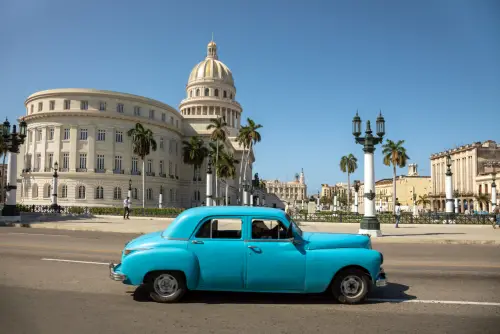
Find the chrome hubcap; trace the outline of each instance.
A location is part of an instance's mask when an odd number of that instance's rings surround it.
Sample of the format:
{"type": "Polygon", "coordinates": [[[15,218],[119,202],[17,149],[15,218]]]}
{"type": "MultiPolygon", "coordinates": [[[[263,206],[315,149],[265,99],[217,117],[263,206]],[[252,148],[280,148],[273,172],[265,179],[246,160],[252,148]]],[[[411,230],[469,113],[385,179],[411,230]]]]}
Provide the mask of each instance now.
{"type": "Polygon", "coordinates": [[[345,277],[341,283],[341,293],[345,296],[351,298],[355,298],[359,296],[362,292],[363,288],[363,282],[361,278],[357,276],[352,275],[348,275],[350,276],[345,277]]]}
{"type": "Polygon", "coordinates": [[[156,278],[154,282],[154,289],[157,294],[161,296],[166,297],[173,295],[178,289],[178,283],[176,279],[176,278],[169,274],[162,274],[156,278]]]}

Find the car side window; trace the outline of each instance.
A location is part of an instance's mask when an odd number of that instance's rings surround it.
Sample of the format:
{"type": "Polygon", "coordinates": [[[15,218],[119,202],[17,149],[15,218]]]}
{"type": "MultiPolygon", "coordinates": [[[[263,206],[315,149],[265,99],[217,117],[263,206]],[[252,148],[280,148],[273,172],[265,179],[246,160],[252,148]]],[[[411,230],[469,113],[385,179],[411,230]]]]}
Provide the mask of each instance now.
{"type": "Polygon", "coordinates": [[[252,219],[252,239],[286,239],[286,234],[287,230],[285,226],[281,221],[277,220],[257,219],[252,219]]]}
{"type": "Polygon", "coordinates": [[[242,220],[238,218],[211,218],[204,221],[199,229],[195,235],[196,238],[207,239],[241,239],[242,234],[242,220]]]}

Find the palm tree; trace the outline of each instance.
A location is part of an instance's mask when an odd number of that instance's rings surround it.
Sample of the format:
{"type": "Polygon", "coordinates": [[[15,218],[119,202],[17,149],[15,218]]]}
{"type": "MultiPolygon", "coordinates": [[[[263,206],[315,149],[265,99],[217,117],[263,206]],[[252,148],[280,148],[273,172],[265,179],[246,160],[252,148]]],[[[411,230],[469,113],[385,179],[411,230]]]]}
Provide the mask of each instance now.
{"type": "MultiPolygon", "coordinates": [[[[209,153],[215,161],[214,168],[217,171],[218,169],[219,164],[221,163],[221,159],[223,154],[225,150],[223,144],[216,144],[216,143],[212,141],[213,142],[209,142],[209,153]]],[[[219,200],[218,193],[218,189],[217,178],[222,176],[220,176],[216,171],[215,176],[216,181],[215,190],[215,201],[217,205],[219,200]]]]}
{"type": "Polygon", "coordinates": [[[205,147],[203,139],[197,136],[192,136],[189,141],[183,141],[183,163],[193,166],[193,183],[196,177],[196,170],[200,168],[204,160],[208,155],[209,150],[205,147]]]}
{"type": "Polygon", "coordinates": [[[135,128],[130,129],[127,133],[128,137],[132,137],[133,153],[140,157],[142,161],[142,195],[143,209],[145,206],[145,157],[149,155],[151,151],[156,151],[157,147],[153,132],[149,129],[145,129],[142,124],[136,122],[135,128]]]}
{"type": "Polygon", "coordinates": [[[5,168],[5,163],[6,157],[8,153],[8,149],[3,137],[4,136],[0,136],[0,155],[3,157],[1,177],[0,183],[1,195],[0,197],[2,198],[3,202],[5,202],[5,193],[6,195],[4,182],[5,168]]]}
{"type": "Polygon", "coordinates": [[[349,208],[350,208],[349,204],[350,204],[350,174],[355,172],[358,166],[357,165],[357,158],[352,154],[347,155],[349,156],[343,156],[341,159],[340,164],[340,168],[342,172],[347,173],[348,181],[348,188],[347,203],[349,208]]]}
{"type": "MultiPolygon", "coordinates": [[[[219,155],[218,151],[219,147],[219,142],[220,140],[223,144],[226,140],[227,136],[227,124],[223,118],[219,117],[210,120],[211,123],[207,126],[206,130],[213,130],[210,137],[213,142],[214,140],[217,144],[217,151],[215,157],[215,166],[218,166],[219,155]]],[[[218,198],[218,177],[216,172],[215,179],[215,197],[218,198]]]]}
{"type": "Polygon", "coordinates": [[[217,167],[217,174],[219,174],[221,178],[224,178],[226,182],[225,199],[225,205],[228,206],[228,199],[229,185],[228,180],[229,178],[234,179],[236,176],[236,169],[235,165],[240,163],[240,161],[234,158],[233,153],[223,152],[221,156],[220,164],[217,167]]]}
{"type": "Polygon", "coordinates": [[[393,165],[393,196],[392,200],[393,204],[393,212],[395,212],[396,202],[396,169],[397,167],[401,168],[405,167],[408,160],[410,160],[409,156],[406,153],[406,149],[402,146],[405,141],[400,139],[397,143],[391,140],[386,140],[386,142],[383,146],[383,163],[388,166],[393,165]]]}
{"type": "Polygon", "coordinates": [[[250,145],[250,141],[248,135],[248,126],[242,126],[239,131],[237,139],[238,143],[243,147],[242,159],[241,160],[239,174],[238,188],[238,192],[239,196],[241,195],[242,177],[243,166],[245,159],[245,155],[246,149],[248,149],[250,145]]]}
{"type": "Polygon", "coordinates": [[[252,119],[248,118],[247,119],[248,124],[247,127],[246,134],[247,142],[249,143],[249,147],[247,152],[247,156],[245,162],[245,166],[243,174],[244,181],[246,181],[246,172],[249,161],[249,157],[250,153],[252,150],[252,148],[256,143],[261,141],[261,136],[259,132],[257,130],[263,127],[261,124],[256,124],[252,119]]]}
{"type": "Polygon", "coordinates": [[[426,206],[431,204],[431,202],[427,194],[423,194],[425,195],[420,195],[417,201],[416,202],[417,205],[423,205],[423,209],[427,208],[426,207],[426,206]]]}

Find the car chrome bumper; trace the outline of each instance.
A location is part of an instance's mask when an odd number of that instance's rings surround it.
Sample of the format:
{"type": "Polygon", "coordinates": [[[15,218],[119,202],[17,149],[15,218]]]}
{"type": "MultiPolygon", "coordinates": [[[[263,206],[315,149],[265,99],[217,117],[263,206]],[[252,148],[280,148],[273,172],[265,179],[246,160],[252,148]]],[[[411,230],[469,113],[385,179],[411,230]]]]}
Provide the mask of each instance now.
{"type": "Polygon", "coordinates": [[[122,282],[126,280],[126,275],[116,272],[115,269],[118,266],[111,262],[109,265],[109,271],[110,271],[109,275],[112,280],[118,281],[122,281],[122,282]]]}
{"type": "Polygon", "coordinates": [[[375,285],[378,287],[383,287],[387,286],[388,283],[387,278],[385,272],[383,268],[380,268],[380,271],[375,282],[375,285]]]}

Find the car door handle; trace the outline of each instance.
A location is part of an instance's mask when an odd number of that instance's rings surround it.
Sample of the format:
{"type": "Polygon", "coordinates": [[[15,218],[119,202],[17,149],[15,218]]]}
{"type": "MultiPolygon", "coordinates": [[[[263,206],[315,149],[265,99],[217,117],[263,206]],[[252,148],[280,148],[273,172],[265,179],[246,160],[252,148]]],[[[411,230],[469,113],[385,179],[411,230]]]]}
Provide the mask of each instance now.
{"type": "Polygon", "coordinates": [[[204,242],[199,240],[192,240],[191,242],[194,244],[204,244],[204,242]]]}
{"type": "Polygon", "coordinates": [[[258,247],[253,245],[249,245],[248,248],[253,249],[257,249],[258,247]]]}

